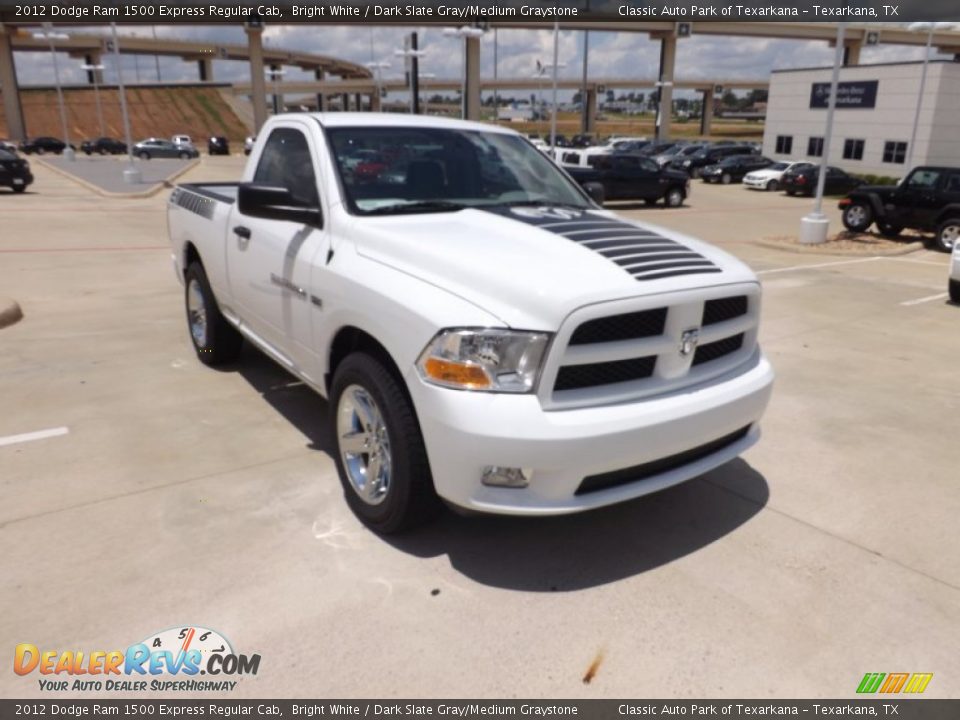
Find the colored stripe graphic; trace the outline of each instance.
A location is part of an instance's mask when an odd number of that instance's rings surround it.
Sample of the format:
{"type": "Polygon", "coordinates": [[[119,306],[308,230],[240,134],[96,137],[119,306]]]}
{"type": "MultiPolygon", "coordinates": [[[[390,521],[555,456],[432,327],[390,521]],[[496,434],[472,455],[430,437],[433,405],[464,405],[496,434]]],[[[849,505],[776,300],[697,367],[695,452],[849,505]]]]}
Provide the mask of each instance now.
{"type": "Polygon", "coordinates": [[[933,673],[914,673],[911,677],[904,690],[905,693],[923,693],[933,676],[933,673]]]}
{"type": "Polygon", "coordinates": [[[890,673],[878,692],[885,693],[898,693],[906,682],[909,675],[908,673],[890,673]]]}
{"type": "Polygon", "coordinates": [[[866,673],[856,691],[859,694],[871,694],[876,692],[885,677],[885,673],[866,673]]]}

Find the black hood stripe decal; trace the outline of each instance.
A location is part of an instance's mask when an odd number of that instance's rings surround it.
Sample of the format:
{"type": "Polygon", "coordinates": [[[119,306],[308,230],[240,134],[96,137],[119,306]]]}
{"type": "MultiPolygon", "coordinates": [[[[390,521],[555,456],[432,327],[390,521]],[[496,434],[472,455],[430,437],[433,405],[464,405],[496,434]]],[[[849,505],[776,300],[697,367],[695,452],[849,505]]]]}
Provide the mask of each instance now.
{"type": "Polygon", "coordinates": [[[718,273],[722,270],[701,254],[678,242],[619,220],[595,215],[587,211],[554,207],[517,207],[483,208],[485,210],[513,220],[531,225],[563,237],[603,256],[620,267],[638,281],[654,280],[677,276],[706,273],[718,273]]]}

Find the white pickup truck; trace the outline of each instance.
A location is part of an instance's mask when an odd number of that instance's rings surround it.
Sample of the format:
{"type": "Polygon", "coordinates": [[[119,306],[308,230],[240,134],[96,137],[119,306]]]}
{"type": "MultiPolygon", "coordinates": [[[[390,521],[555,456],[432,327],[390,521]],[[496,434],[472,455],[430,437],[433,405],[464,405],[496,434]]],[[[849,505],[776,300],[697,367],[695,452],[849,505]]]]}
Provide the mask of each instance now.
{"type": "Polygon", "coordinates": [[[770,396],[773,374],[757,343],[761,290],[755,275],[739,261],[702,241],[620,218],[602,209],[559,168],[516,132],[476,123],[396,115],[338,113],[277,115],[261,129],[240,184],[183,184],[169,198],[168,219],[175,275],[184,284],[188,329],[200,361],[212,365],[235,360],[245,338],[327,399],[335,459],[349,506],[371,528],[389,534],[430,518],[442,502],[472,511],[533,515],[568,513],[624,501],[688,480],[734,458],[759,439],[758,423],[770,396]]]}

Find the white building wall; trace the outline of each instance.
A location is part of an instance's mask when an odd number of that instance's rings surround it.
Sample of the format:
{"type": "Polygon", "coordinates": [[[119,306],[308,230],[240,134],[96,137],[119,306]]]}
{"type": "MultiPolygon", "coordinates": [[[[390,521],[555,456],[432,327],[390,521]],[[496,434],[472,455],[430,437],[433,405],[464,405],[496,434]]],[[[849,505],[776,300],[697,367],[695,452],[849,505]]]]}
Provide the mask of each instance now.
{"type": "MultiPolygon", "coordinates": [[[[888,141],[910,142],[922,68],[921,62],[900,64],[846,67],[841,69],[840,82],[878,80],[876,104],[873,109],[839,108],[835,112],[833,138],[829,153],[829,163],[856,174],[873,174],[900,177],[910,170],[905,165],[883,162],[884,145],[888,141]],[[844,142],[847,138],[865,140],[863,160],[843,159],[844,142]]],[[[808,138],[825,136],[827,110],[809,108],[812,83],[831,81],[831,68],[777,72],[772,73],[763,146],[764,155],[776,159],[818,160],[807,155],[808,138]],[[776,152],[776,138],[781,135],[794,137],[790,155],[776,152]]],[[[937,63],[929,64],[924,100],[921,110],[913,164],[943,164],[960,166],[960,63],[937,63]]]]}

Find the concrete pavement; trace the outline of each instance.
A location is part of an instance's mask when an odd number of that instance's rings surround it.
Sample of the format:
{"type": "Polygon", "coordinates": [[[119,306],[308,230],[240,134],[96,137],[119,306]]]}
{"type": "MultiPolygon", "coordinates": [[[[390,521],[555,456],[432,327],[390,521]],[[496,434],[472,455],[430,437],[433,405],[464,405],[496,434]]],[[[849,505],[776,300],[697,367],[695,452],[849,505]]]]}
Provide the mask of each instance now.
{"type": "MultiPolygon", "coordinates": [[[[934,672],[925,697],[960,697],[960,547],[955,540],[960,488],[955,481],[958,453],[950,433],[960,401],[953,364],[960,351],[960,308],[945,302],[947,256],[925,251],[902,258],[846,258],[788,253],[750,243],[798,222],[809,201],[698,184],[689,210],[628,210],[626,214],[714,240],[760,271],[765,290],[761,341],[779,374],[762,441],[743,458],[689,483],[628,504],[584,515],[545,519],[444,517],[432,527],[399,538],[381,539],[360,526],[346,507],[328,450],[325,402],[249,348],[238,366],[217,372],[196,361],[185,330],[181,289],[171,273],[161,195],[144,200],[108,200],[39,167],[31,194],[4,198],[5,231],[0,239],[0,288],[21,302],[26,319],[0,332],[0,438],[65,427],[67,433],[0,446],[0,602],[0,649],[27,641],[47,649],[122,649],[163,628],[198,624],[221,631],[240,652],[262,655],[259,675],[242,679],[233,695],[245,697],[827,697],[852,698],[865,671],[934,672]],[[592,683],[581,679],[598,655],[602,658],[592,683]]],[[[207,158],[182,179],[221,180],[237,177],[242,158],[207,158]]],[[[36,675],[21,677],[0,672],[2,697],[40,697],[36,675]]]]}

